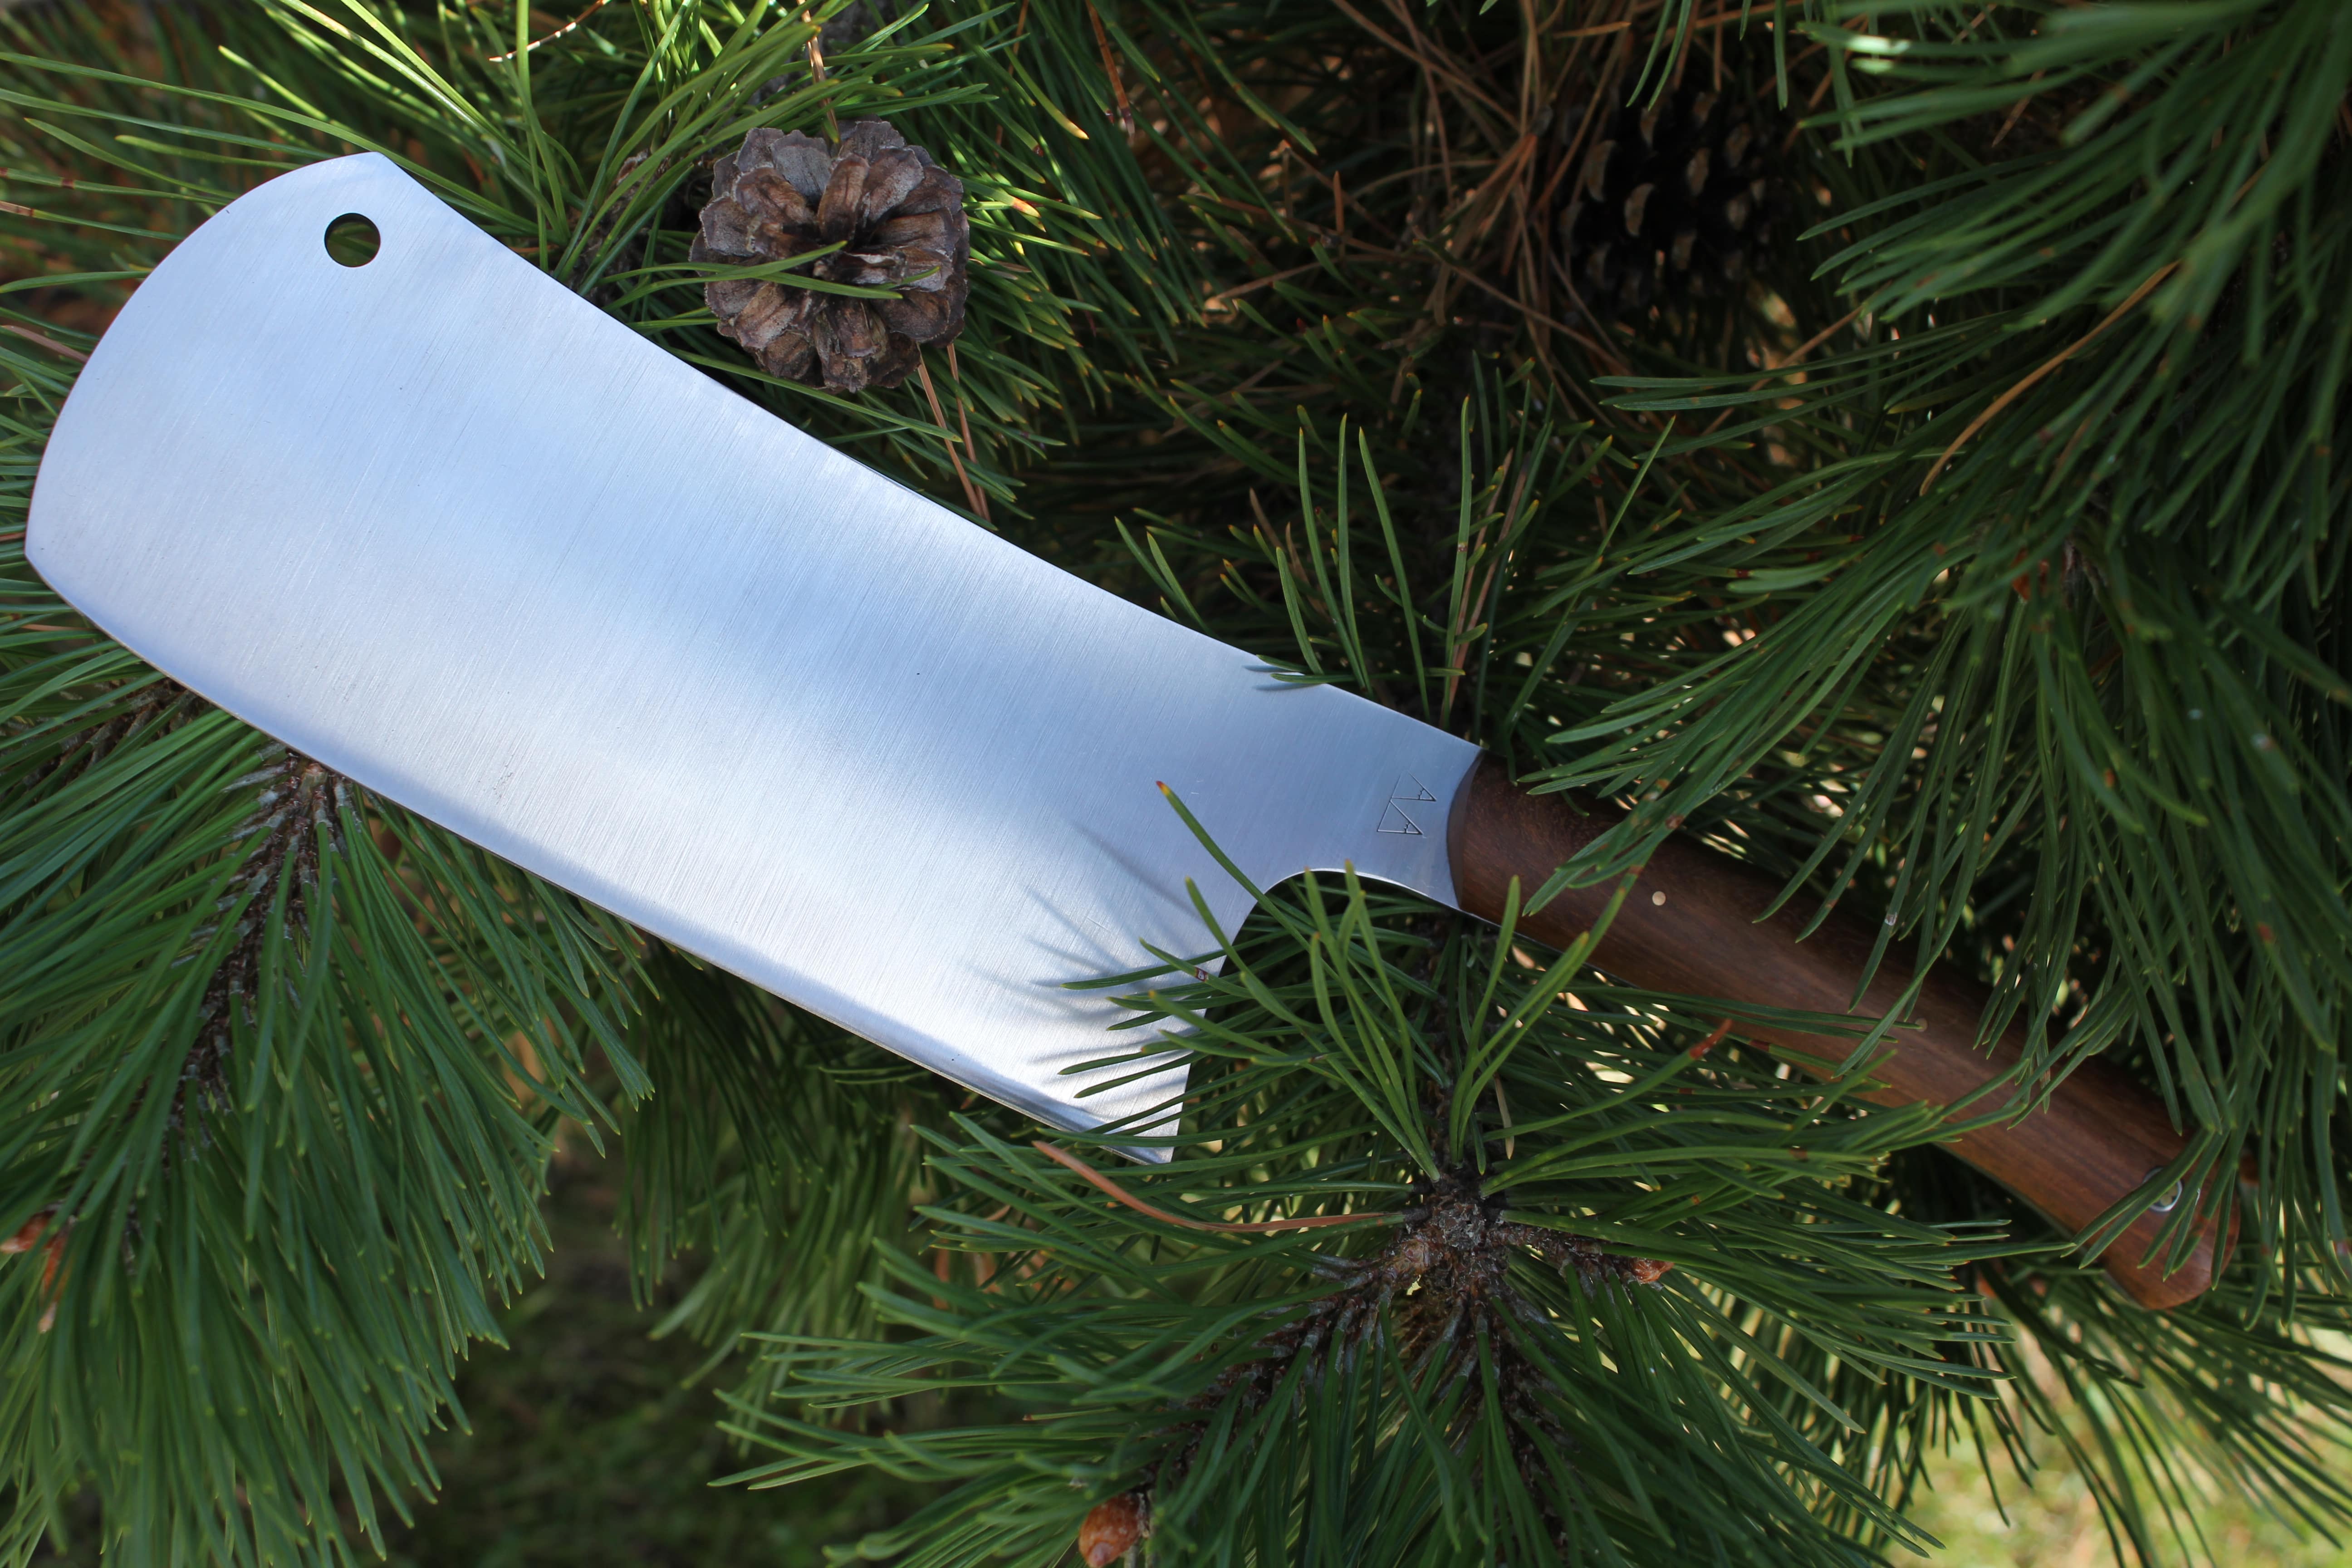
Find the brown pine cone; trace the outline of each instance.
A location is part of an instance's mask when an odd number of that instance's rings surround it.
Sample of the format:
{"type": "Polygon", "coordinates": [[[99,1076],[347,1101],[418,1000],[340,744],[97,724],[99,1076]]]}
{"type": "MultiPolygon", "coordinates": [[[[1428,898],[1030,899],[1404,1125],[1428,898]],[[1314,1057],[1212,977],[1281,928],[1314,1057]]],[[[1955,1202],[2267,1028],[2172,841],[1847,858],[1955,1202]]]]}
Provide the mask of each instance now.
{"type": "Polygon", "coordinates": [[[1149,1519],[1146,1495],[1138,1489],[1117,1496],[1096,1506],[1083,1520],[1077,1543],[1080,1556],[1088,1568],[1104,1568],[1133,1548],[1146,1534],[1149,1519]]]}
{"type": "Polygon", "coordinates": [[[805,268],[809,276],[848,284],[898,289],[896,300],[864,300],[771,280],[710,281],[704,291],[722,333],[741,344],[768,374],[847,393],[896,385],[915,370],[919,344],[950,342],[961,331],[968,286],[969,233],[961,184],[885,121],[866,119],[845,127],[837,146],[796,132],[753,129],[739,151],[716,162],[712,201],[703,209],[689,258],[735,265],[774,261],[839,241],[844,247],[805,268]]]}
{"type": "Polygon", "coordinates": [[[1736,89],[1719,93],[1693,82],[1653,104],[1624,105],[1598,127],[1556,223],[1570,273],[1585,307],[1601,316],[1624,316],[1696,295],[1736,291],[1750,263],[1772,242],[1777,177],[1774,132],[1758,116],[1749,95],[1736,89]]]}

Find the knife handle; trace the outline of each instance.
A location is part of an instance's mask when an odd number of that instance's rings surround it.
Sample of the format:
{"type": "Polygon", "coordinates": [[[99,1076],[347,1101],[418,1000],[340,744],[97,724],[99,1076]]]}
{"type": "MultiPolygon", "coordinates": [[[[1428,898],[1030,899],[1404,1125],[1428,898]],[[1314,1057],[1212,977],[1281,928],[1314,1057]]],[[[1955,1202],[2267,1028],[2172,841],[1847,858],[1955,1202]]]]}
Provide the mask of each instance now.
{"type": "MultiPolygon", "coordinates": [[[[1669,838],[1651,856],[1594,955],[1595,964],[1642,988],[1822,1014],[1847,1014],[1876,937],[1862,921],[1834,913],[1801,942],[1802,920],[1786,909],[1759,922],[1779,888],[1740,863],[1685,839],[1669,838]]],[[[2095,1057],[2078,1066],[2037,1113],[1952,1137],[1943,1145],[2074,1235],[2179,1156],[2188,1143],[2155,1095],[2095,1057]]],[[[1608,806],[1573,805],[1566,795],[1527,795],[1492,755],[1481,759],[1460,792],[1447,829],[1459,908],[1498,921],[1514,876],[1527,893],[1624,815],[1608,806]]],[[[1988,991],[1945,964],[1930,972],[1906,1026],[1881,1046],[1865,1098],[1879,1104],[1957,1103],[2020,1060],[2025,1036],[2015,1023],[1989,1053],[1977,1044],[1988,991]]],[[[2112,1279],[2141,1306],[2160,1310],[2189,1300],[2208,1289],[2236,1241],[2235,1205],[2224,1233],[2207,1218],[2190,1257],[2171,1274],[2140,1263],[2170,1212],[2144,1211],[2099,1259],[2112,1279]]],[[[1562,948],[1598,920],[1614,889],[1600,886],[1569,889],[1517,926],[1540,942],[1562,948]]],[[[1752,1026],[1746,1035],[1787,1048],[1797,1065],[1824,1075],[1859,1046],[1859,1038],[1752,1026]]],[[[1874,1021],[1895,1006],[1915,972],[1891,949],[1853,1014],[1874,1021]]],[[[1973,1118],[2011,1102],[2019,1089],[1994,1089],[1965,1110],[1973,1118]]]]}

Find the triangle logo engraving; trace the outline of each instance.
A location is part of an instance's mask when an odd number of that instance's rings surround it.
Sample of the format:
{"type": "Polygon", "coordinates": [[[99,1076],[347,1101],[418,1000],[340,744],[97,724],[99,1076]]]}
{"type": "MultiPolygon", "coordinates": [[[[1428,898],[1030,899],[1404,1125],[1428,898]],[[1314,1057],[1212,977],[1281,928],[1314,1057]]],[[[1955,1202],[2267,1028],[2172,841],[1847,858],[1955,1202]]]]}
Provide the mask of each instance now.
{"type": "Polygon", "coordinates": [[[1436,797],[1416,778],[1410,774],[1400,774],[1391,790],[1391,795],[1378,827],[1380,834],[1423,836],[1423,828],[1402,807],[1408,803],[1435,803],[1436,797]]]}

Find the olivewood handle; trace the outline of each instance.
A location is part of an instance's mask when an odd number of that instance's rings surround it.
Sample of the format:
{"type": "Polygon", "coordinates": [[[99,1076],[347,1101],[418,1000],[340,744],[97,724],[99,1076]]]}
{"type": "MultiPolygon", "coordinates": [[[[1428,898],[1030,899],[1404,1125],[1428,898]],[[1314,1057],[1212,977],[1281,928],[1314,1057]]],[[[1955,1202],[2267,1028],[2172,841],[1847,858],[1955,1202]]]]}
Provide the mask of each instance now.
{"type": "MultiPolygon", "coordinates": [[[[1797,940],[1804,922],[1788,909],[1759,923],[1778,888],[1738,862],[1686,840],[1669,839],[1652,856],[1594,955],[1597,964],[1640,987],[1823,1014],[1846,1014],[1875,938],[1860,921],[1832,914],[1809,939],[1797,940]]],[[[2074,1235],[2182,1153],[2187,1142],[2154,1095],[2111,1066],[2095,1058],[2080,1065],[2034,1115],[1962,1134],[1944,1145],[2074,1235]]],[[[1529,795],[1512,784],[1506,767],[1491,756],[1481,760],[1460,793],[1448,828],[1458,906],[1475,916],[1499,921],[1512,878],[1529,894],[1557,868],[1622,817],[1611,807],[1583,813],[1563,795],[1529,795]]],[[[1930,972],[1907,1026],[1882,1047],[1870,1078],[1885,1086],[1864,1096],[1880,1104],[1957,1103],[2018,1061],[2024,1037],[2015,1024],[1988,1055],[1976,1043],[1987,991],[1946,965],[1930,972]]],[[[2189,1259],[2170,1275],[2139,1264],[2168,1215],[2146,1211],[2107,1247],[2100,1261],[2116,1282],[2144,1307],[2167,1308],[2192,1300],[2209,1287],[2236,1240],[2235,1207],[2224,1236],[2208,1220],[2189,1259]]],[[[1597,921],[1614,888],[1599,886],[1565,891],[1519,927],[1542,942],[1563,947],[1597,921]]],[[[1790,1058],[1818,1072],[1851,1055],[1860,1038],[1751,1027],[1748,1036],[1791,1049],[1790,1058]]],[[[1875,1020],[1894,1006],[1914,972],[1890,949],[1854,1014],[1875,1020]]],[[[1969,1118],[2000,1109],[2018,1091],[1999,1089],[1966,1108],[1969,1118]]]]}

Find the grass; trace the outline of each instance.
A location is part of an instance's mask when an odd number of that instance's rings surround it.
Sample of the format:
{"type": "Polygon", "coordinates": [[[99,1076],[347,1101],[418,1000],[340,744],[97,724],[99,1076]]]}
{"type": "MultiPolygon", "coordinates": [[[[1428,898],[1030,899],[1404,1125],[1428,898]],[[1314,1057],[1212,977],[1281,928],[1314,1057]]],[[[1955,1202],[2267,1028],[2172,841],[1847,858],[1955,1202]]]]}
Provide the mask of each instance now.
{"type": "MultiPolygon", "coordinates": [[[[2049,1467],[2039,1472],[2028,1489],[2004,1458],[1996,1463],[1997,1491],[1987,1488],[1972,1454],[1947,1454],[1931,1472],[1933,1490],[1913,1507],[1912,1515],[1944,1544],[1929,1560],[1937,1568],[2101,1568],[2116,1560],[2093,1496],[2074,1473],[2049,1467]]],[[[2271,1518],[2242,1500],[2229,1498],[2210,1508],[2200,1520],[2210,1562],[2227,1568],[2352,1568],[2352,1543],[2336,1544],[2271,1518]]]]}

